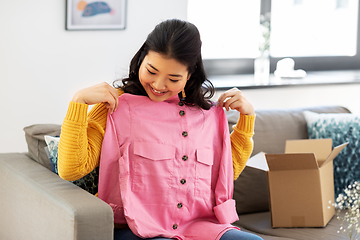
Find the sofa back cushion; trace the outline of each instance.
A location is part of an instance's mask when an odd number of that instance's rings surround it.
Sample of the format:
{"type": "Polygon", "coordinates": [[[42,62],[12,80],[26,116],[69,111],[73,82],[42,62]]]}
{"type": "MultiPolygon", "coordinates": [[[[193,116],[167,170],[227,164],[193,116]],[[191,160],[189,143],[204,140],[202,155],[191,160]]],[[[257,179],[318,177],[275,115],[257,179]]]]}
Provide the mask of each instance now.
{"type": "MultiPolygon", "coordinates": [[[[261,110],[256,110],[256,116],[253,140],[254,140],[254,149],[252,155],[254,155],[262,151],[268,153],[284,153],[286,140],[303,139],[308,139],[307,127],[307,123],[303,113],[303,111],[310,111],[318,113],[351,113],[347,108],[339,106],[322,106],[320,107],[299,108],[293,109],[283,109],[261,110]]],[[[229,123],[229,128],[231,131],[232,126],[236,124],[240,114],[236,111],[230,111],[226,113],[229,123]]]]}

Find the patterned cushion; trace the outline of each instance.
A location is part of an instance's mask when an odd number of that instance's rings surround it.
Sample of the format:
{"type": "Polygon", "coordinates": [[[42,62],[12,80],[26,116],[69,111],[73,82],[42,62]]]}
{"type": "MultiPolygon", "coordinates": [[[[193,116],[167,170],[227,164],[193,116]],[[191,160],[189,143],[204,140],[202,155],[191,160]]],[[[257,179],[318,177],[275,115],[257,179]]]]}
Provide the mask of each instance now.
{"type": "Polygon", "coordinates": [[[349,185],[355,181],[360,181],[360,117],[352,114],[319,114],[307,111],[303,112],[307,122],[309,139],[332,138],[333,142],[333,147],[349,141],[349,144],[339,154],[334,160],[334,176],[335,198],[349,185]]]}
{"type": "MultiPolygon", "coordinates": [[[[98,191],[98,189],[99,167],[96,167],[94,170],[82,178],[79,179],[71,182],[92,194],[96,194],[98,191]]],[[[52,171],[56,173],[57,175],[58,171],[57,169],[58,151],[59,137],[54,137],[46,135],[44,137],[47,147],[45,147],[45,150],[51,162],[52,171]]]]}
{"type": "Polygon", "coordinates": [[[58,147],[59,141],[59,136],[55,136],[55,137],[47,135],[45,135],[44,138],[45,141],[47,146],[45,147],[45,151],[47,155],[50,160],[51,168],[53,172],[58,173],[57,166],[58,147]]]}

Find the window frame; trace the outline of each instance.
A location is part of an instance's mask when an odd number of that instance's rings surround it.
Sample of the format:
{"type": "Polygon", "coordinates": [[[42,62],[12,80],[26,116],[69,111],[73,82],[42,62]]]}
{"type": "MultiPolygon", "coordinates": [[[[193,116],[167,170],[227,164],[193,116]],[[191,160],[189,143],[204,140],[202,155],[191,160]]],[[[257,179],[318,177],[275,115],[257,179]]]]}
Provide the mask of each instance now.
{"type": "MultiPolygon", "coordinates": [[[[356,53],[354,56],[330,56],[318,57],[320,56],[312,57],[296,57],[288,56],[295,60],[295,69],[302,69],[306,71],[320,71],[343,70],[349,70],[360,69],[360,2],[358,5],[357,40],[356,53]]],[[[254,74],[254,59],[250,58],[240,58],[238,59],[203,59],[205,69],[208,75],[226,75],[249,74],[254,74]]],[[[271,0],[261,0],[261,14],[268,12],[271,12],[271,0]]],[[[271,57],[270,55],[270,72],[273,73],[276,68],[276,63],[283,58],[271,57]]]]}

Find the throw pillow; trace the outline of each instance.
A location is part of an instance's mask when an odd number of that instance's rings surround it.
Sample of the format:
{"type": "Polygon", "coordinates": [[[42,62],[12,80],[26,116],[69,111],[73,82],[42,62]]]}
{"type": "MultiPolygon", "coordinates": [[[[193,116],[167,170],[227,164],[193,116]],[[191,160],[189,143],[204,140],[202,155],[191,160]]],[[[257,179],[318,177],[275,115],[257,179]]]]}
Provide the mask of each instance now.
{"type": "MultiPolygon", "coordinates": [[[[82,178],[79,179],[71,182],[76,185],[92,194],[96,194],[98,191],[98,189],[99,167],[96,167],[94,170],[82,178]]],[[[58,156],[58,146],[60,138],[61,137],[54,137],[46,135],[44,137],[47,147],[45,147],[45,150],[51,163],[52,169],[52,171],[58,174],[57,164],[58,156]]]]}
{"type": "Polygon", "coordinates": [[[346,113],[344,114],[321,114],[305,111],[304,114],[307,123],[309,138],[313,139],[330,138],[333,140],[333,147],[349,141],[349,144],[339,154],[333,161],[334,167],[334,181],[335,199],[341,193],[343,193],[344,189],[355,181],[360,181],[360,117],[353,114],[346,113]]]}
{"type": "Polygon", "coordinates": [[[253,213],[261,212],[265,212],[269,211],[268,189],[268,185],[267,176],[266,172],[249,166],[246,166],[242,173],[241,173],[239,177],[234,183],[234,190],[233,197],[236,201],[236,208],[238,215],[253,213]]]}
{"type": "Polygon", "coordinates": [[[47,145],[45,148],[45,151],[47,155],[50,160],[51,167],[53,172],[58,173],[57,167],[57,163],[58,147],[60,137],[55,137],[47,135],[45,135],[44,138],[47,145]]]}
{"type": "Polygon", "coordinates": [[[269,192],[268,187],[267,172],[265,168],[259,167],[259,162],[262,163],[262,166],[267,165],[264,152],[260,152],[249,159],[246,166],[243,171],[240,175],[238,179],[234,183],[234,191],[233,196],[236,201],[236,208],[238,215],[252,213],[269,211],[269,192]],[[257,161],[257,167],[253,164],[257,161]]]}

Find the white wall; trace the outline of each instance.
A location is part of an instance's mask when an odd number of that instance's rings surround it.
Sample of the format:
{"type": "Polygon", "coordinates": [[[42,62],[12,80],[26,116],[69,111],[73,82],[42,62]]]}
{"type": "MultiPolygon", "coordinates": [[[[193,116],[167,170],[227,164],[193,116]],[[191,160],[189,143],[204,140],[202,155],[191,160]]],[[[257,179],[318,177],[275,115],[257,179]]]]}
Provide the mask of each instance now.
{"type": "MultiPolygon", "coordinates": [[[[0,105],[1,109],[0,122],[0,152],[22,152],[27,151],[23,128],[29,125],[41,123],[50,123],[61,124],[66,113],[69,101],[77,90],[104,81],[111,83],[114,79],[122,77],[126,74],[129,62],[148,34],[159,21],[169,18],[175,18],[186,19],[187,0],[128,0],[126,30],[114,31],[65,31],[65,0],[61,1],[35,0],[31,1],[23,0],[14,1],[0,1],[0,105]]],[[[354,112],[360,114],[359,100],[360,84],[355,85],[340,85],[308,87],[299,87],[245,90],[244,93],[257,109],[301,107],[331,104],[348,106],[354,112]]]]}
{"type": "Polygon", "coordinates": [[[0,1],[0,102],[1,106],[0,127],[0,152],[23,152],[27,150],[23,129],[26,126],[39,123],[50,123],[61,124],[66,113],[68,104],[75,92],[80,89],[103,81],[111,83],[115,79],[126,75],[129,63],[132,57],[139,48],[152,28],[162,20],[170,18],[187,19],[187,0],[127,0],[127,23],[126,30],[110,31],[65,31],[65,0],[58,1],[38,0],[17,0],[15,1],[0,1]]]}

